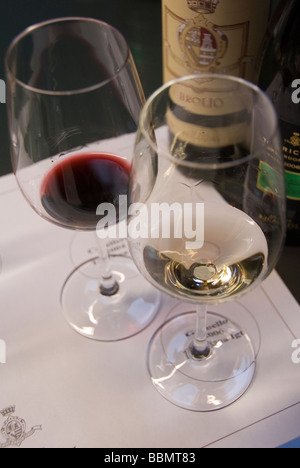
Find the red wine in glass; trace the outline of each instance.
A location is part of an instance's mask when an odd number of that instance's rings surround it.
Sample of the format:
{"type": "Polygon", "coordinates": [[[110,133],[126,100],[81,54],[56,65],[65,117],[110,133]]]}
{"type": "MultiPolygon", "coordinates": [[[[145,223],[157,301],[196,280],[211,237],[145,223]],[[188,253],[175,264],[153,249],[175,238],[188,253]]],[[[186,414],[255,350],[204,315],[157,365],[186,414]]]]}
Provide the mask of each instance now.
{"type": "MultiPolygon", "coordinates": [[[[126,237],[127,194],[131,161],[130,147],[136,137],[140,113],[146,101],[132,56],[126,40],[117,29],[104,22],[89,18],[66,17],[54,19],[34,25],[19,34],[10,45],[5,58],[8,92],[7,101],[8,119],[10,131],[12,163],[17,180],[23,194],[34,210],[45,219],[63,227],[83,232],[90,231],[90,235],[75,235],[81,239],[91,239],[91,246],[98,247],[92,259],[90,255],[73,269],[63,283],[60,298],[62,310],[67,323],[78,333],[93,340],[111,342],[127,339],[143,330],[155,318],[160,302],[160,296],[141,275],[130,257],[115,253],[109,256],[106,239],[112,237],[126,237]],[[119,228],[114,224],[123,221],[119,228]],[[19,142],[14,144],[16,134],[19,142]]],[[[84,249],[80,239],[78,249],[84,249]]]]}
{"type": "Polygon", "coordinates": [[[107,153],[88,152],[73,155],[69,157],[61,158],[48,173],[43,180],[41,187],[41,199],[43,207],[52,218],[67,227],[84,230],[95,230],[100,219],[96,212],[98,206],[102,203],[112,203],[116,209],[117,223],[119,219],[119,195],[127,195],[130,170],[130,165],[127,160],[119,156],[107,153]]]}

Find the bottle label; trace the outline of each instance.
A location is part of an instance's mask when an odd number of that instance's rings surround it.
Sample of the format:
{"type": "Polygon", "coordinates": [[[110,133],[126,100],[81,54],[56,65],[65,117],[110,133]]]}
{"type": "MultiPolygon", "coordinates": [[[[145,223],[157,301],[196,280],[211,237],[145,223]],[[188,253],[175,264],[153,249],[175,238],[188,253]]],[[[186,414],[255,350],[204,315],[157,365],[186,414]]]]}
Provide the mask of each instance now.
{"type": "Polygon", "coordinates": [[[262,161],[260,161],[259,168],[259,172],[257,184],[257,188],[266,193],[271,193],[275,195],[275,191],[273,189],[274,187],[278,187],[280,183],[278,179],[279,175],[277,171],[272,167],[268,164],[262,161]]]}
{"type": "Polygon", "coordinates": [[[220,80],[218,76],[213,77],[202,77],[200,76],[196,79],[187,80],[172,85],[169,92],[170,101],[169,110],[167,114],[167,122],[171,131],[177,140],[188,143],[195,146],[209,148],[220,148],[237,144],[250,145],[251,135],[249,124],[249,115],[247,103],[248,98],[250,108],[252,96],[243,96],[243,100],[236,98],[239,91],[239,83],[228,81],[230,82],[220,80]]]}
{"type": "Polygon", "coordinates": [[[229,0],[163,0],[164,82],[188,74],[211,73],[224,73],[242,77],[250,80],[254,80],[257,55],[265,33],[270,11],[270,0],[229,0]]]}
{"type": "Polygon", "coordinates": [[[283,139],[283,146],[284,162],[286,173],[287,199],[300,201],[300,128],[297,128],[296,126],[289,123],[281,120],[280,123],[283,139]]]}

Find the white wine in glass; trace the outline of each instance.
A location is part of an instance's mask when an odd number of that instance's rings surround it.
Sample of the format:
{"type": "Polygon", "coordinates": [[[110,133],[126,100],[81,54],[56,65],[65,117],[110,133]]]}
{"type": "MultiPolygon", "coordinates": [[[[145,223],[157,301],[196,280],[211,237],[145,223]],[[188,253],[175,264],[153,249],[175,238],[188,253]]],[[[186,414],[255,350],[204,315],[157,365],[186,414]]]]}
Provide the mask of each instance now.
{"type": "MultiPolygon", "coordinates": [[[[153,336],[148,351],[148,368],[153,384],[164,397],[176,405],[193,411],[209,411],[222,408],[236,401],[248,388],[255,374],[256,356],[250,339],[243,327],[211,310],[221,303],[234,300],[249,292],[262,283],[273,270],[279,258],[285,236],[285,182],[278,121],[273,106],[267,96],[255,86],[239,78],[217,75],[201,75],[181,78],[165,85],[150,97],[141,115],[130,184],[131,202],[145,205],[145,210],[152,215],[148,234],[130,239],[131,254],[142,274],[160,290],[187,304],[186,312],[170,318],[153,336]]],[[[128,225],[139,215],[133,212],[128,225]]]]}

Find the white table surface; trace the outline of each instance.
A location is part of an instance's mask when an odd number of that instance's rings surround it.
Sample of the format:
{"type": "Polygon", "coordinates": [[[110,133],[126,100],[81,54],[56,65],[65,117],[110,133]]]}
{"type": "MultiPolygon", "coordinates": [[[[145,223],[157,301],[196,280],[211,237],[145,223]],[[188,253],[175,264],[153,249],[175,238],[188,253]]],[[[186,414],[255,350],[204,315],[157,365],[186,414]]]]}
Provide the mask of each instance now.
{"type": "Polygon", "coordinates": [[[256,375],[250,389],[239,401],[227,408],[213,413],[194,413],[177,408],[162,398],[152,385],[145,365],[147,346],[153,333],[165,319],[174,302],[165,296],[158,316],[148,328],[133,338],[117,343],[99,343],[85,338],[73,331],[63,318],[60,307],[60,295],[62,284],[76,263],[86,256],[93,255],[92,239],[89,234],[79,234],[59,228],[42,219],[29,207],[19,191],[12,175],[0,178],[0,252],[1,262],[0,285],[0,343],[5,344],[7,363],[0,363],[0,412],[12,406],[11,412],[0,413],[0,447],[17,446],[24,448],[90,448],[166,448],[237,447],[276,447],[300,435],[300,365],[292,362],[292,344],[300,335],[300,308],[276,272],[260,287],[240,301],[256,320],[259,328],[259,337],[256,375]],[[14,436],[14,446],[8,435],[14,436]],[[13,435],[14,423],[17,430],[13,435]]]}

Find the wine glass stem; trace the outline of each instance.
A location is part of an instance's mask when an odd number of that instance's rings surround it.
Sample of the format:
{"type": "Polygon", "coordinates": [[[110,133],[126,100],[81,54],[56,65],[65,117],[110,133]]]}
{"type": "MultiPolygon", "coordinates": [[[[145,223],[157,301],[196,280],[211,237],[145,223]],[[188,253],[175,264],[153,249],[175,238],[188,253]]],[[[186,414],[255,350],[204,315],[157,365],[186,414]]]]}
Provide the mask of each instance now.
{"type": "Polygon", "coordinates": [[[101,262],[101,282],[99,288],[100,293],[105,296],[112,296],[116,294],[119,290],[119,285],[111,269],[110,260],[107,247],[106,241],[99,238],[96,233],[97,244],[99,255],[101,262]]]}
{"type": "Polygon", "coordinates": [[[188,353],[190,358],[197,360],[201,360],[206,359],[211,355],[211,350],[207,340],[207,305],[198,305],[196,311],[196,327],[194,337],[192,342],[190,345],[188,353]]]}

